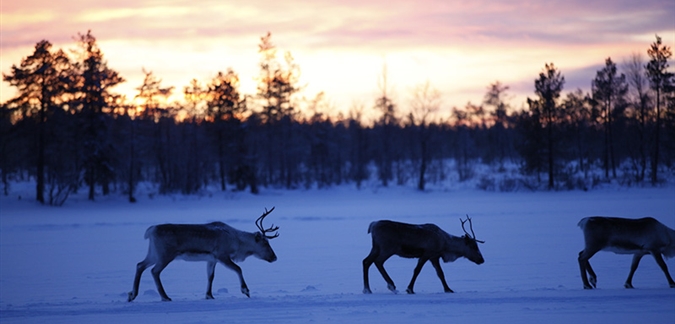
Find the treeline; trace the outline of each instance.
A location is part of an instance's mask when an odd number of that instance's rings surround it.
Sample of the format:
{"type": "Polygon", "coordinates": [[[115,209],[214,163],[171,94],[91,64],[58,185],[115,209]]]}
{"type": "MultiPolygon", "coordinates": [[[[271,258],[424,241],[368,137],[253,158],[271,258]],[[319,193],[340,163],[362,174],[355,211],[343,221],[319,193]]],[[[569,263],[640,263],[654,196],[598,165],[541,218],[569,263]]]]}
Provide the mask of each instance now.
{"type": "MultiPolygon", "coordinates": [[[[321,93],[311,100],[299,100],[299,68],[288,51],[281,60],[269,33],[261,38],[257,94],[249,95],[239,92],[239,77],[235,71],[218,72],[214,78],[203,84],[196,79],[182,89],[184,101],[166,102],[176,89],[163,85],[149,70],[133,101],[111,90],[125,79],[107,65],[92,33],[78,35],[78,46],[70,55],[45,40],[37,43],[34,52],[2,78],[17,90],[17,96],[2,104],[0,116],[0,168],[5,196],[13,180],[35,179],[37,201],[60,206],[71,193],[87,189],[89,199],[121,191],[133,202],[139,182],[155,184],[160,193],[194,194],[212,185],[224,190],[249,190],[256,194],[260,187],[309,188],[351,183],[359,187],[367,181],[378,181],[382,186],[413,184],[422,191],[429,184],[446,180],[453,171],[461,182],[473,178],[476,163],[492,165],[498,172],[508,165],[518,165],[524,186],[533,189],[586,188],[590,182],[607,181],[660,184],[659,170],[672,170],[675,160],[675,76],[667,70],[671,52],[658,36],[647,52],[649,61],[644,62],[641,54],[635,54],[619,68],[609,57],[592,82],[591,94],[576,89],[563,97],[564,75],[552,64],[547,63],[535,82],[535,94],[520,111],[512,109],[506,99],[508,87],[497,81],[489,86],[483,102],[452,109],[451,116],[439,117],[437,113],[442,105],[440,93],[428,83],[415,87],[407,104],[394,102],[386,84],[386,70],[381,74],[380,93],[372,106],[378,116],[372,124],[364,124],[365,107],[353,107],[348,116],[330,116],[325,113],[329,106],[321,93]],[[456,162],[448,168],[449,159],[456,162]]],[[[514,183],[482,184],[512,191],[514,183]]]]}

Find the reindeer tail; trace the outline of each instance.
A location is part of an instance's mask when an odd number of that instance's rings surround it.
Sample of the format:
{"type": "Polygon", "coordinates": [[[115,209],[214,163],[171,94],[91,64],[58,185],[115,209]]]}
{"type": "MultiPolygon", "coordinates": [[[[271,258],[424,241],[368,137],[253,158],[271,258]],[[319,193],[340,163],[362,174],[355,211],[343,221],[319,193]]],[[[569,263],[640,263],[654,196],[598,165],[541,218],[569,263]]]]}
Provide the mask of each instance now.
{"type": "Polygon", "coordinates": [[[371,233],[371,231],[373,227],[377,221],[374,221],[370,223],[368,229],[368,233],[371,233]]]}
{"type": "Polygon", "coordinates": [[[151,236],[155,231],[156,226],[153,225],[148,228],[145,233],[144,236],[145,239],[149,239],[151,236]]]}
{"type": "Polygon", "coordinates": [[[583,230],[585,227],[590,218],[591,217],[587,217],[583,218],[579,221],[577,225],[583,230]]]}

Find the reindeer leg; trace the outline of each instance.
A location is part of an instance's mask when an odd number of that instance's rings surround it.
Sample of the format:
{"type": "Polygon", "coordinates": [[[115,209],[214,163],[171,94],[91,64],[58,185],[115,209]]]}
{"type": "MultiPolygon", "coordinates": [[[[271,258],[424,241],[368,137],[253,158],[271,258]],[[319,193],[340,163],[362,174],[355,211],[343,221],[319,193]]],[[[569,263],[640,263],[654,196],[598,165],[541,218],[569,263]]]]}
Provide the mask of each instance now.
{"type": "Polygon", "coordinates": [[[148,257],[145,258],[145,259],[137,264],[137,267],[133,285],[132,291],[128,293],[128,302],[132,301],[137,297],[140,283],[140,281],[142,274],[147,268],[153,264],[155,263],[151,261],[150,261],[148,257]]]}
{"type": "Polygon", "coordinates": [[[668,281],[670,288],[675,288],[675,283],[669,273],[668,270],[667,266],[660,252],[658,251],[653,251],[651,252],[657,263],[664,273],[668,281]]]}
{"type": "Polygon", "coordinates": [[[241,292],[247,296],[248,297],[250,297],[250,292],[245,282],[241,268],[237,265],[228,257],[221,257],[223,258],[219,258],[219,261],[223,263],[225,267],[226,267],[234,271],[238,274],[240,282],[241,288],[241,292]]]}
{"type": "Polygon", "coordinates": [[[374,246],[369,254],[363,261],[363,276],[364,286],[363,293],[366,294],[372,294],[372,292],[369,286],[369,269],[372,264],[379,253],[379,249],[374,246]]]}
{"type": "Polygon", "coordinates": [[[592,267],[591,266],[589,261],[586,261],[586,269],[589,275],[589,280],[591,284],[594,288],[597,288],[597,276],[592,267]]]}
{"type": "Polygon", "coordinates": [[[581,276],[584,288],[585,289],[592,289],[596,287],[597,281],[597,277],[590,265],[589,259],[598,251],[588,252],[593,250],[586,249],[582,250],[579,254],[578,260],[580,268],[581,276]],[[590,276],[590,284],[587,275],[587,271],[590,276]]]}
{"type": "Polygon", "coordinates": [[[625,288],[629,288],[630,289],[634,288],[632,284],[632,279],[634,274],[638,267],[640,261],[644,254],[638,253],[637,253],[633,255],[633,257],[629,274],[624,285],[625,288]]]}
{"type": "Polygon", "coordinates": [[[164,289],[160,279],[160,274],[163,269],[172,261],[170,260],[168,261],[161,261],[155,264],[155,265],[151,271],[152,274],[157,287],[158,291],[162,299],[162,301],[171,301],[171,300],[167,295],[164,289]]]}
{"type": "Polygon", "coordinates": [[[387,288],[391,291],[395,293],[397,293],[397,291],[395,285],[393,281],[386,271],[383,265],[384,263],[389,257],[383,258],[380,256],[381,257],[374,261],[375,264],[377,268],[387,283],[387,288]]]}
{"type": "Polygon", "coordinates": [[[426,262],[429,259],[421,257],[418,261],[418,262],[414,270],[413,276],[406,290],[407,294],[414,294],[413,287],[416,280],[423,266],[426,262]]]}
{"type": "Polygon", "coordinates": [[[208,282],[207,284],[206,299],[214,299],[214,297],[212,293],[212,285],[214,278],[214,276],[216,261],[208,261],[207,264],[207,278],[208,282]]]}
{"type": "Polygon", "coordinates": [[[438,276],[442,283],[444,290],[444,292],[449,293],[453,293],[455,292],[451,289],[450,289],[446,282],[445,277],[438,258],[431,260],[432,264],[434,267],[438,276]]]}

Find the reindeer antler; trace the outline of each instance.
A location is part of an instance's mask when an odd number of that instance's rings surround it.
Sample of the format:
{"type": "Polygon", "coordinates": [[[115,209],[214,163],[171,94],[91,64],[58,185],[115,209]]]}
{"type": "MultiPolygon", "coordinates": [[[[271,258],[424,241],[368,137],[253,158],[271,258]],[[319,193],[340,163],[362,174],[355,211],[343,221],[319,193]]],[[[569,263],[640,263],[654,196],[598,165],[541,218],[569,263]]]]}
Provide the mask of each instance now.
{"type": "Polygon", "coordinates": [[[472,223],[471,218],[470,218],[467,213],[467,220],[462,220],[460,217],[460,219],[462,226],[463,229],[467,236],[471,238],[475,241],[479,243],[485,243],[485,241],[477,240],[473,229],[472,227],[472,223]],[[463,225],[468,221],[470,225],[471,234],[468,233],[463,225]]]}
{"type": "Polygon", "coordinates": [[[275,238],[279,236],[278,232],[271,236],[268,236],[267,233],[276,231],[280,228],[277,225],[276,228],[273,224],[269,229],[264,229],[263,224],[262,224],[265,217],[271,213],[275,208],[276,207],[271,207],[273,208],[268,211],[265,207],[265,212],[255,221],[256,225],[264,236],[269,239],[275,238]]]}

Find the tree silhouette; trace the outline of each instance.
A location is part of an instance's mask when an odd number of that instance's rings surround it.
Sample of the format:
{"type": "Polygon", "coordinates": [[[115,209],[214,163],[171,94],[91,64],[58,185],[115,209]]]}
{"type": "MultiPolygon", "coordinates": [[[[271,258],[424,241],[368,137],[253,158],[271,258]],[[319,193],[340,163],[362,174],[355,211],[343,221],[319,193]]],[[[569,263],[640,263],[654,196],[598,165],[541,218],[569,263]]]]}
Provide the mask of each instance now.
{"type": "Polygon", "coordinates": [[[610,58],[606,58],[605,67],[597,72],[596,76],[592,83],[593,98],[603,105],[602,115],[605,138],[604,159],[605,177],[609,179],[609,169],[612,168],[612,176],[616,179],[616,162],[614,149],[613,120],[614,109],[616,105],[622,102],[627,90],[627,85],[625,81],[625,74],[618,75],[616,64],[610,58]]]}
{"type": "Polygon", "coordinates": [[[554,150],[555,146],[554,139],[554,126],[557,116],[557,100],[560,96],[565,80],[560,71],[556,69],[553,63],[545,65],[544,71],[540,73],[539,78],[535,80],[535,92],[539,97],[539,102],[541,106],[546,129],[548,165],[548,188],[552,190],[555,186],[554,177],[555,173],[554,171],[555,155],[554,150]]]}
{"type": "Polygon", "coordinates": [[[89,187],[88,200],[94,200],[95,194],[95,185],[99,182],[103,187],[103,194],[108,194],[110,183],[113,179],[113,153],[111,149],[112,145],[108,130],[108,114],[112,114],[113,95],[109,89],[124,81],[118,73],[107,66],[107,62],[103,58],[103,54],[90,30],[87,34],[79,34],[78,45],[80,46],[82,61],[76,63],[78,74],[78,95],[73,104],[80,107],[83,130],[83,140],[84,172],[85,181],[89,187]]]}
{"type": "Polygon", "coordinates": [[[491,118],[490,127],[488,131],[488,143],[489,149],[485,161],[490,162],[496,158],[499,163],[501,169],[503,169],[506,157],[511,155],[512,148],[510,146],[511,141],[508,137],[509,133],[505,130],[510,126],[507,109],[510,107],[506,101],[506,92],[510,88],[498,81],[488,85],[488,90],[483,99],[483,105],[491,108],[489,113],[491,118]]]}
{"type": "Polygon", "coordinates": [[[36,171],[36,199],[41,203],[45,203],[44,193],[45,189],[45,153],[47,144],[46,131],[47,120],[62,103],[68,100],[67,94],[72,92],[73,83],[72,76],[72,65],[66,54],[61,50],[51,52],[52,44],[45,39],[36,44],[33,54],[23,59],[19,66],[12,65],[10,74],[3,74],[3,79],[18,90],[18,95],[7,103],[23,109],[22,115],[37,119],[38,125],[36,171]]]}
{"type": "Polygon", "coordinates": [[[387,70],[386,64],[382,67],[382,72],[378,80],[378,86],[381,93],[375,103],[375,109],[381,113],[381,116],[376,123],[380,130],[379,151],[377,162],[379,172],[378,177],[384,187],[388,186],[389,181],[393,180],[393,172],[392,165],[395,159],[393,150],[394,132],[394,128],[398,126],[397,108],[389,94],[387,70]]]}
{"type": "Polygon", "coordinates": [[[410,118],[412,126],[417,129],[418,144],[420,151],[418,182],[417,188],[421,191],[425,191],[426,179],[426,171],[431,158],[431,149],[430,144],[431,134],[429,130],[429,124],[433,114],[437,112],[440,108],[441,102],[441,95],[439,91],[431,86],[429,82],[415,86],[413,92],[413,98],[411,104],[411,109],[410,118]]]}
{"type": "Polygon", "coordinates": [[[162,99],[165,100],[171,95],[174,89],[174,86],[166,87],[162,87],[161,84],[162,80],[154,76],[152,71],[147,71],[143,68],[142,70],[145,75],[144,80],[142,85],[135,89],[139,91],[135,98],[142,100],[141,108],[143,108],[140,113],[140,117],[151,120],[158,121],[162,114],[160,110],[160,104],[162,99]]]}
{"type": "Polygon", "coordinates": [[[662,97],[665,92],[671,91],[673,73],[666,70],[669,66],[668,59],[672,56],[672,52],[669,46],[663,45],[661,38],[657,35],[656,40],[650,47],[647,52],[650,60],[645,67],[651,88],[655,93],[656,104],[655,111],[655,130],[654,149],[651,164],[651,181],[654,186],[658,181],[658,170],[660,142],[661,124],[661,107],[662,97]]]}
{"type": "Polygon", "coordinates": [[[271,33],[268,33],[262,37],[259,46],[259,52],[261,56],[257,92],[258,99],[262,101],[262,121],[265,126],[265,132],[267,139],[267,149],[264,169],[266,173],[264,179],[266,184],[281,179],[287,188],[291,188],[296,181],[295,168],[299,165],[296,160],[300,148],[292,143],[296,134],[292,127],[296,112],[292,97],[302,88],[298,85],[300,73],[299,67],[295,62],[289,51],[285,53],[283,63],[278,60],[276,48],[271,41],[271,33]]]}
{"type": "Polygon", "coordinates": [[[626,74],[629,91],[630,102],[627,113],[629,120],[633,120],[636,124],[635,131],[637,138],[637,148],[630,148],[631,155],[633,160],[634,169],[636,169],[636,179],[639,183],[644,180],[647,167],[647,160],[648,154],[647,149],[648,133],[647,124],[650,117],[649,107],[651,100],[648,91],[648,82],[645,71],[643,58],[640,53],[633,53],[625,63],[623,68],[626,74]]]}
{"type": "Polygon", "coordinates": [[[243,146],[237,145],[235,139],[244,135],[241,129],[240,119],[247,110],[245,101],[239,93],[239,77],[233,70],[229,69],[226,73],[218,72],[209,85],[207,92],[207,116],[213,120],[214,132],[214,140],[216,144],[216,154],[218,161],[218,174],[220,181],[221,190],[226,190],[226,181],[229,168],[237,169],[242,167],[246,164],[245,159],[246,153],[243,146]],[[228,160],[228,156],[233,158],[228,160]]]}

